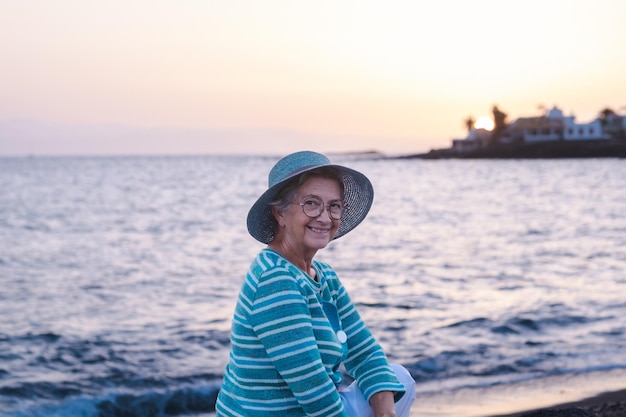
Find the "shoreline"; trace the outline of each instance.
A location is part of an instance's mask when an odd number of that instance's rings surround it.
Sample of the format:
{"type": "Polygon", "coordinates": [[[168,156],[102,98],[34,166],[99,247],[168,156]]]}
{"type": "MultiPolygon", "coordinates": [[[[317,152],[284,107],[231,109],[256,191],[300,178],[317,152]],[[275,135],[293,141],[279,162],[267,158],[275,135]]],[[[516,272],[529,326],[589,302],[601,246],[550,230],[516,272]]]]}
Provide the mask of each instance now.
{"type": "MultiPolygon", "coordinates": [[[[578,408],[596,413],[600,417],[617,417],[626,416],[626,389],[623,390],[607,392],[598,395],[573,402],[561,404],[549,407],[555,409],[565,409],[578,408]]],[[[523,417],[527,414],[541,409],[526,411],[503,415],[491,416],[486,417],[523,417]]]]}
{"type": "Polygon", "coordinates": [[[626,140],[581,140],[579,141],[551,141],[527,144],[505,144],[495,145],[473,150],[459,151],[452,148],[434,149],[426,153],[405,155],[396,157],[395,159],[551,159],[574,158],[626,158],[626,140]]]}
{"type": "Polygon", "coordinates": [[[436,393],[418,393],[410,417],[520,417],[524,414],[543,409],[580,408],[597,412],[604,410],[605,414],[599,413],[598,417],[613,417],[626,415],[626,369],[616,369],[608,371],[596,371],[580,374],[552,376],[508,385],[500,385],[482,388],[467,388],[456,391],[443,391],[436,393]],[[618,414],[611,414],[611,407],[617,410],[618,414]]]}

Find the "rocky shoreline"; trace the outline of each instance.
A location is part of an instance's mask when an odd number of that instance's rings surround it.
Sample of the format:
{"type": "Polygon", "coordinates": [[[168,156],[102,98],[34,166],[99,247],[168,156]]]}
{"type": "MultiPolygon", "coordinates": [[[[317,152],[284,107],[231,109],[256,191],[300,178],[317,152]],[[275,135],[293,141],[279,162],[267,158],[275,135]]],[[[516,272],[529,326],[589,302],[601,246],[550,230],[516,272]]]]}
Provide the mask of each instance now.
{"type": "Polygon", "coordinates": [[[396,157],[400,159],[518,159],[563,158],[602,158],[609,157],[626,158],[626,140],[591,140],[571,142],[558,141],[528,144],[505,144],[493,145],[477,150],[461,152],[451,148],[430,150],[428,153],[407,155],[396,157]]]}

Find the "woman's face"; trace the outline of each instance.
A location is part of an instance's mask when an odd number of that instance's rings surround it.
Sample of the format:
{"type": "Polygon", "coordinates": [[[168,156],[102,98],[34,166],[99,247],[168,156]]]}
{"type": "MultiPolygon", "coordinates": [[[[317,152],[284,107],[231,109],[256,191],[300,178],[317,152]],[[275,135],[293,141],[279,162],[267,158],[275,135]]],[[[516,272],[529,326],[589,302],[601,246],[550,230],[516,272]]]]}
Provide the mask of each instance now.
{"type": "Polygon", "coordinates": [[[279,236],[282,242],[292,248],[303,252],[314,251],[325,247],[334,237],[341,221],[330,218],[327,208],[329,203],[341,201],[340,186],[336,180],[320,177],[311,177],[301,185],[294,199],[286,211],[277,214],[277,220],[280,227],[279,236]],[[300,204],[310,197],[316,197],[324,203],[324,209],[319,216],[312,218],[305,214],[300,204]]]}

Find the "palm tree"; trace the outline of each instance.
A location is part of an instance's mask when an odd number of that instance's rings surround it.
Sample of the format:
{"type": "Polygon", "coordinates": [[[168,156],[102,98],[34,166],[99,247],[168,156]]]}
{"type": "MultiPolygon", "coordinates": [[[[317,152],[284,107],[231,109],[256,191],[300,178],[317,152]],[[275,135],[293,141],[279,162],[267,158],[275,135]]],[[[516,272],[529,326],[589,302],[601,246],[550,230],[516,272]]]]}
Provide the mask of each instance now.
{"type": "Polygon", "coordinates": [[[604,128],[609,122],[609,120],[617,115],[613,110],[609,108],[605,108],[600,112],[599,117],[601,123],[604,128]]]}
{"type": "Polygon", "coordinates": [[[468,131],[468,135],[474,128],[475,120],[472,115],[469,115],[465,120],[465,125],[468,131]]]}
{"type": "Polygon", "coordinates": [[[499,109],[497,105],[493,105],[492,109],[494,124],[494,128],[492,132],[492,140],[494,144],[498,144],[507,126],[506,117],[507,119],[507,114],[503,112],[499,109]]]}

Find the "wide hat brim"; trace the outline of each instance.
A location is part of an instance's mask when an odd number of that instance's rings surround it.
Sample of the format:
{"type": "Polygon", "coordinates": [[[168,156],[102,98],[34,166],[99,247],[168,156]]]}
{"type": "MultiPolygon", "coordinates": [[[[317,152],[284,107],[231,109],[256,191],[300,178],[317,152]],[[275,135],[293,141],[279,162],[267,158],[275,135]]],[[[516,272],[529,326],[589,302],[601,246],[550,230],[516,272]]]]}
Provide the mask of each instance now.
{"type": "Polygon", "coordinates": [[[344,199],[346,206],[346,211],[343,216],[334,239],[341,237],[353,229],[365,219],[372,205],[374,193],[372,184],[364,174],[341,165],[333,164],[323,155],[308,151],[304,151],[286,156],[275,165],[269,176],[269,188],[258,198],[249,211],[247,218],[247,227],[250,235],[260,242],[268,244],[275,238],[276,230],[276,221],[273,215],[270,204],[275,198],[277,194],[289,180],[302,174],[321,167],[333,167],[339,171],[344,188],[344,199]]]}

